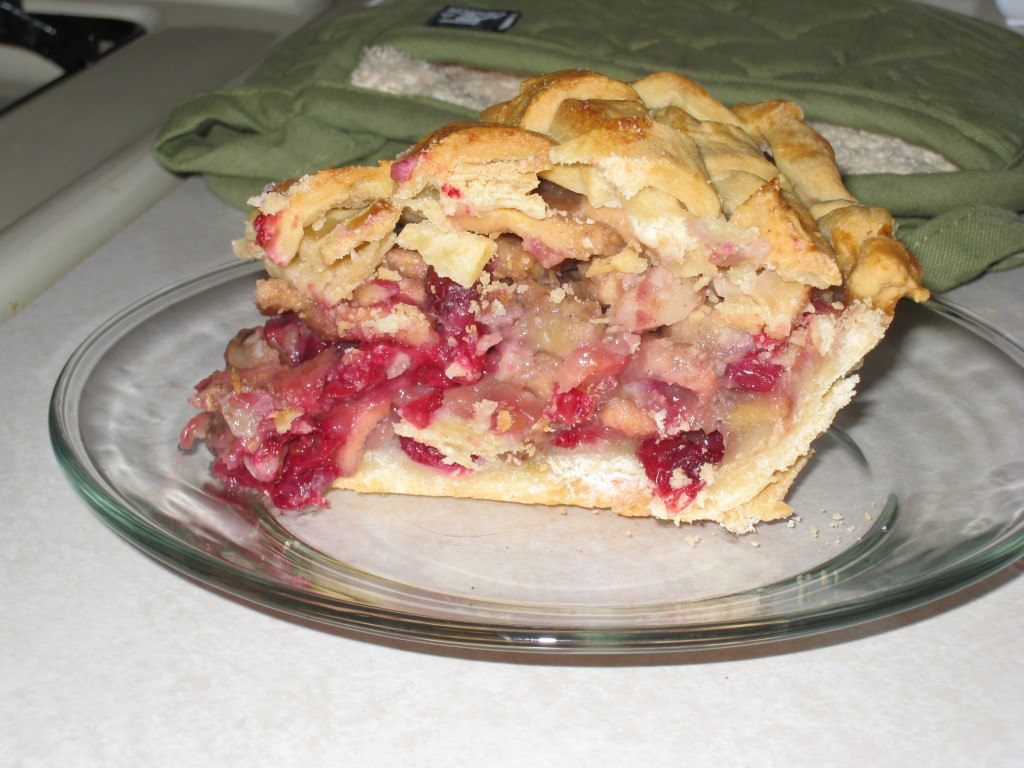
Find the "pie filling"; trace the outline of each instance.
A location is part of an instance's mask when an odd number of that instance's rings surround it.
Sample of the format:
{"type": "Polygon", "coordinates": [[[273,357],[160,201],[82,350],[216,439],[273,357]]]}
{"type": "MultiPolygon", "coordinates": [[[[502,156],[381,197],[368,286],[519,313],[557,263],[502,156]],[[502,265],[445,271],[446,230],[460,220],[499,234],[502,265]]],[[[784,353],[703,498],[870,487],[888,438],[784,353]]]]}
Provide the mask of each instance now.
{"type": "MultiPolygon", "coordinates": [[[[215,456],[214,474],[230,487],[261,491],[280,509],[325,504],[324,494],[336,479],[357,473],[363,452],[394,440],[409,459],[456,478],[496,462],[522,463],[538,453],[610,446],[631,450],[669,513],[683,509],[705,485],[707,469],[785,429],[805,370],[813,366],[843,304],[829,292],[797,283],[784,311],[776,312],[778,287],[766,272],[745,265],[766,246],[753,234],[738,229],[732,242],[724,229],[703,246],[714,273],[691,277],[652,263],[622,222],[600,233],[618,249],[603,259],[627,266],[563,257],[540,240],[509,233],[492,235],[496,251],[470,286],[441,275],[416,251],[393,243],[375,270],[345,300],[331,306],[302,297],[280,277],[261,282],[257,301],[272,317],[261,327],[242,331],[227,346],[224,369],[201,381],[191,403],[201,411],[182,432],[184,449],[203,439],[215,456]],[[758,283],[772,284],[772,301],[756,302],[758,283]]],[[[583,197],[544,181],[536,192],[583,227],[594,228],[583,197]]],[[[268,227],[257,219],[256,238],[268,227]]]]}

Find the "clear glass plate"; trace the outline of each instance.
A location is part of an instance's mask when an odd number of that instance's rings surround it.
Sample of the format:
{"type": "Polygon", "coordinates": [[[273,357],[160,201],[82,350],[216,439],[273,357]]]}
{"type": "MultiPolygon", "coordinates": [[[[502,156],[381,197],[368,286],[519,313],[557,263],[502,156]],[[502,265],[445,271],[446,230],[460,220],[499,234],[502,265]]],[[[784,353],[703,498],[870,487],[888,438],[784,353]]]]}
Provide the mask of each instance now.
{"type": "Polygon", "coordinates": [[[241,328],[261,323],[250,301],[258,268],[239,263],[224,267],[154,295],[114,317],[91,335],[67,363],[51,399],[51,432],[55,450],[73,486],[114,530],[161,561],[223,591],[307,619],[381,635],[463,647],[596,653],[673,650],[753,643],[824,631],[892,614],[957,590],[1013,562],[1024,550],[1024,456],[1020,430],[1024,420],[1024,352],[1014,340],[949,306],[903,304],[889,336],[862,370],[860,394],[818,442],[814,456],[790,496],[797,515],[792,521],[762,525],[754,535],[733,536],[715,526],[689,527],[576,509],[333,492],[328,510],[285,514],[228,494],[211,481],[205,448],[187,454],[177,450],[178,431],[194,413],[186,401],[195,383],[221,365],[225,342],[241,328]]]}

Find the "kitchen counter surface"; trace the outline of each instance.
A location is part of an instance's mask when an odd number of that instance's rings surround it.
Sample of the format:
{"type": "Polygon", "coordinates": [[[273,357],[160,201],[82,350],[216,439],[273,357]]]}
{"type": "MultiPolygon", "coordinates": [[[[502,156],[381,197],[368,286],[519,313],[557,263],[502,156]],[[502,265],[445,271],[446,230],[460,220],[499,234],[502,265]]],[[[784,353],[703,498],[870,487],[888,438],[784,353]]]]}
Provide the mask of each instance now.
{"type": "MultiPolygon", "coordinates": [[[[933,605],[852,629],[760,647],[640,657],[562,658],[438,650],[316,628],[222,596],[154,562],[111,532],[66,483],[53,456],[45,427],[49,394],[64,362],[93,327],[119,308],[161,286],[231,258],[227,242],[237,234],[242,215],[214,199],[199,180],[189,180],[2,327],[0,353],[5,365],[0,394],[8,412],[1,429],[8,449],[2,543],[3,625],[0,659],[0,765],[463,765],[507,759],[513,744],[518,763],[556,764],[575,758],[612,766],[635,756],[648,766],[707,765],[791,766],[808,764],[898,766],[931,754],[939,765],[1019,766],[1024,747],[1021,729],[1024,636],[1022,563],[933,605]]],[[[984,278],[949,295],[1019,338],[1024,338],[1024,269],[984,278]]]]}
{"type": "MultiPolygon", "coordinates": [[[[239,234],[243,215],[215,199],[197,178],[182,184],[0,328],[0,398],[7,410],[0,431],[6,450],[4,507],[0,529],[0,766],[460,766],[464,765],[823,766],[1024,766],[1024,665],[1024,561],[944,599],[893,617],[832,633],[755,647],[641,656],[581,657],[499,654],[431,648],[317,627],[225,596],[164,567],[118,537],[95,516],[64,479],[52,452],[46,426],[50,392],[63,364],[89,332],[118,309],[156,289],[231,259],[229,241],[239,234]]],[[[984,277],[946,295],[1021,341],[1024,337],[1024,269],[984,277]]]]}

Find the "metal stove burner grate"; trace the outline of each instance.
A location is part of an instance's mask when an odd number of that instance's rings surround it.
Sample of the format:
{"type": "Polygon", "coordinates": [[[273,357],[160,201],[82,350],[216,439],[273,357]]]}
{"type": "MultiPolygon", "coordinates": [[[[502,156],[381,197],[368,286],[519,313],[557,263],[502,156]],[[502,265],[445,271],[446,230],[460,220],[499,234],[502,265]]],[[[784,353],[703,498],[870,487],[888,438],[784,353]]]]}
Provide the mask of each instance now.
{"type": "Polygon", "coordinates": [[[93,65],[107,54],[144,34],[145,28],[128,20],[54,14],[32,13],[25,11],[20,0],[0,0],[0,43],[31,51],[56,65],[62,72],[55,77],[40,84],[33,84],[26,92],[19,94],[0,107],[0,115],[15,108],[25,101],[65,78],[93,65]]]}

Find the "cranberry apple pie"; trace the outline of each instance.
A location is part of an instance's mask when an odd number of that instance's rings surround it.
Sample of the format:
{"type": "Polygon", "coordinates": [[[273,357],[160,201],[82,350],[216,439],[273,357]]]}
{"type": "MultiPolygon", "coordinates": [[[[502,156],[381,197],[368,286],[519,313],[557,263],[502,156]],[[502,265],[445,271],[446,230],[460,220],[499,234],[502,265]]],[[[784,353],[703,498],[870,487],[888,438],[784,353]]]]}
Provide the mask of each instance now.
{"type": "Polygon", "coordinates": [[[430,135],[398,159],[372,167],[334,168],[276,185],[255,198],[245,237],[234,245],[240,258],[261,260],[270,276],[257,284],[255,300],[267,323],[239,333],[226,348],[226,367],[200,383],[192,402],[201,411],[182,432],[184,448],[203,439],[215,457],[213,473],[232,488],[262,492],[281,509],[323,504],[328,489],[476,498],[611,509],[623,515],[715,522],[736,533],[792,513],[784,498],[817,437],[853,395],[859,361],[882,337],[900,297],[925,298],[918,264],[893,236],[894,222],[886,211],[858,203],[842,184],[832,151],[791,102],[771,101],[728,108],[681,75],[660,72],[630,84],[586,71],[566,71],[525,80],[517,98],[485,110],[480,122],[451,124],[430,135]]]}

